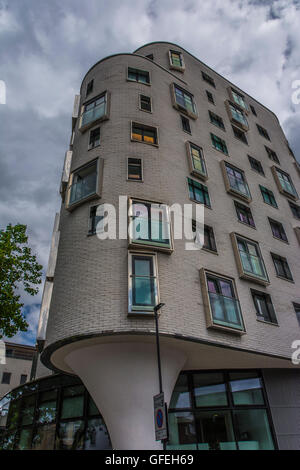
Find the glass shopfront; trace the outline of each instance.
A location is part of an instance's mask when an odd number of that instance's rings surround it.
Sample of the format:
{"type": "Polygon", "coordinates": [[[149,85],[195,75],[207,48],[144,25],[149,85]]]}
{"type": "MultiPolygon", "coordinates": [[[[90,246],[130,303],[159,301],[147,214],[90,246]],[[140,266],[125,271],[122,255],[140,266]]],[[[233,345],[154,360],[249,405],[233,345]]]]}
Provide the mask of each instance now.
{"type": "Polygon", "coordinates": [[[184,372],[180,374],[173,392],[169,409],[169,436],[168,449],[202,450],[273,450],[275,446],[266,396],[261,375],[258,371],[225,371],[184,372]]]}
{"type": "Polygon", "coordinates": [[[104,422],[93,400],[78,378],[61,374],[57,374],[24,385],[13,390],[10,395],[10,405],[8,414],[6,430],[1,437],[0,449],[16,449],[23,450],[27,449],[42,450],[60,449],[65,450],[82,450],[111,449],[110,439],[104,422]]]}

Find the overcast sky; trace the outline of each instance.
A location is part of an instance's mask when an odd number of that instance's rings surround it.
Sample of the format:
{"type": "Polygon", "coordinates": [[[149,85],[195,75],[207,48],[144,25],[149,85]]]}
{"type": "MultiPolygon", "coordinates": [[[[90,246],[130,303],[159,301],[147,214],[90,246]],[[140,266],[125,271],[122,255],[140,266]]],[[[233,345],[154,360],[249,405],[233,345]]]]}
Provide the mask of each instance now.
{"type": "MultiPolygon", "coordinates": [[[[180,45],[261,102],[277,114],[293,150],[300,161],[300,104],[292,104],[292,82],[300,79],[300,0],[139,0],[135,2],[124,0],[0,0],[0,79],[5,81],[7,93],[6,104],[0,104],[0,229],[11,223],[27,224],[31,246],[46,270],[50,240],[55,213],[61,207],[58,192],[64,156],[70,138],[71,116],[74,94],[78,93],[82,79],[89,67],[105,56],[121,52],[132,52],[141,45],[154,41],[169,41],[180,45]]],[[[10,341],[34,343],[42,290],[37,297],[24,296],[25,313],[30,324],[28,333],[19,334],[10,341]]]]}

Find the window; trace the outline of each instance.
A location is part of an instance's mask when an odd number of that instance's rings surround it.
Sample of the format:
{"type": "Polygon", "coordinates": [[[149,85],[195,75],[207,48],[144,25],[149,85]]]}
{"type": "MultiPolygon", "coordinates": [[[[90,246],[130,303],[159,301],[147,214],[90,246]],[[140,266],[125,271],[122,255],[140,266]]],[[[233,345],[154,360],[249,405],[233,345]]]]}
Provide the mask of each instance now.
{"type": "Polygon", "coordinates": [[[230,87],[228,89],[229,95],[234,104],[239,106],[241,108],[246,111],[248,110],[248,108],[243,95],[236,90],[230,87]]]}
{"type": "Polygon", "coordinates": [[[298,195],[290,176],[285,172],[275,166],[271,167],[271,168],[275,181],[280,192],[289,197],[291,197],[296,200],[297,198],[298,200],[298,195]]]}
{"type": "Polygon", "coordinates": [[[269,134],[268,134],[267,130],[260,126],[261,125],[256,124],[259,134],[268,140],[270,140],[269,134]]]}
{"type": "Polygon", "coordinates": [[[293,278],[288,264],[286,258],[283,257],[273,253],[271,253],[277,276],[284,279],[288,280],[293,281],[293,278]]]}
{"type": "Polygon", "coordinates": [[[239,221],[248,225],[254,228],[255,228],[255,224],[252,216],[251,209],[248,207],[236,201],[234,201],[235,206],[237,214],[237,216],[239,221]]]}
{"type": "Polygon", "coordinates": [[[21,374],[20,381],[20,385],[24,384],[25,382],[26,384],[27,379],[27,375],[25,374],[21,374]]]}
{"type": "Polygon", "coordinates": [[[264,172],[262,165],[259,161],[249,155],[248,154],[248,158],[250,163],[251,168],[255,171],[263,175],[265,175],[264,172]]]}
{"type": "Polygon", "coordinates": [[[220,128],[224,130],[225,130],[224,122],[223,121],[222,117],[221,117],[210,111],[209,112],[210,122],[220,128]]]}
{"type": "Polygon", "coordinates": [[[234,124],[240,127],[244,130],[248,130],[249,126],[244,111],[242,110],[232,103],[228,101],[225,102],[226,107],[230,120],[234,122],[234,124]]]}
{"type": "Polygon", "coordinates": [[[250,105],[250,108],[253,115],[257,116],[256,110],[255,109],[253,105],[250,105]]]}
{"type": "Polygon", "coordinates": [[[142,159],[138,158],[128,158],[128,174],[127,176],[128,180],[141,181],[143,180],[143,176],[142,159]]]}
{"type": "Polygon", "coordinates": [[[98,223],[102,221],[104,217],[104,213],[101,205],[95,205],[91,207],[90,206],[89,221],[89,227],[88,234],[91,235],[95,234],[98,232],[96,231],[101,232],[103,228],[102,225],[104,224],[102,224],[98,226],[98,223]]]}
{"type": "Polygon", "coordinates": [[[196,202],[198,202],[207,206],[207,207],[211,207],[209,195],[208,190],[206,186],[190,178],[187,178],[188,182],[189,194],[190,199],[196,202]]]}
{"type": "Polygon", "coordinates": [[[176,109],[181,111],[185,113],[190,117],[194,119],[198,118],[197,117],[196,105],[195,104],[193,95],[175,84],[171,84],[172,93],[173,105],[176,109]]]}
{"type": "MultiPolygon", "coordinates": [[[[203,227],[203,234],[204,236],[202,249],[204,249],[210,251],[217,252],[217,250],[214,233],[213,228],[209,226],[205,225],[203,227]]],[[[197,244],[201,245],[202,240],[201,239],[201,231],[197,226],[196,220],[192,220],[192,229],[195,234],[195,236],[194,243],[197,244]]]]}
{"type": "Polygon", "coordinates": [[[190,142],[187,142],[186,144],[188,160],[191,174],[198,176],[203,179],[207,179],[208,176],[202,148],[190,142]]]}
{"type": "Polygon", "coordinates": [[[289,201],[288,201],[293,215],[295,218],[300,219],[300,206],[297,205],[289,201]]]}
{"type": "Polygon", "coordinates": [[[100,197],[101,195],[102,178],[103,170],[103,159],[99,158],[81,167],[77,170],[72,173],[70,178],[69,187],[68,193],[67,208],[70,208],[76,204],[88,198],[97,196],[100,197]]]}
{"type": "Polygon", "coordinates": [[[205,81],[215,88],[216,88],[216,86],[213,78],[204,72],[202,70],[202,77],[204,81],[205,81]]]}
{"type": "Polygon", "coordinates": [[[93,88],[94,80],[90,80],[92,81],[88,82],[86,90],[86,96],[88,96],[91,92],[92,94],[93,88]]]}
{"type": "Polygon", "coordinates": [[[131,140],[136,141],[142,142],[153,145],[158,145],[157,128],[133,122],[132,121],[131,140]]]}
{"type": "Polygon", "coordinates": [[[139,95],[140,99],[140,109],[143,111],[152,112],[152,107],[151,98],[148,96],[143,95],[139,95]]]}
{"type": "Polygon", "coordinates": [[[277,203],[274,196],[274,193],[270,190],[260,185],[259,185],[264,202],[276,208],[278,208],[277,203]]]}
{"type": "Polygon", "coordinates": [[[92,149],[100,145],[100,127],[98,127],[96,128],[91,130],[90,133],[88,149],[92,149]]]}
{"type": "Polygon", "coordinates": [[[133,81],[145,84],[150,84],[150,75],[148,71],[145,71],[129,67],[128,68],[128,79],[129,81],[133,81]]]}
{"type": "Polygon", "coordinates": [[[181,52],[173,50],[170,50],[169,52],[170,68],[173,69],[181,71],[184,71],[185,67],[183,59],[183,56],[181,52]]]}
{"type": "Polygon", "coordinates": [[[270,295],[266,293],[251,289],[251,293],[256,311],[257,319],[263,321],[271,323],[277,324],[277,321],[270,295]]]}
{"type": "Polygon", "coordinates": [[[82,106],[82,109],[80,125],[80,130],[84,131],[86,129],[91,126],[91,124],[98,120],[108,119],[108,114],[107,110],[108,108],[107,104],[108,98],[107,93],[105,92],[82,106]]]}
{"type": "Polygon", "coordinates": [[[156,255],[144,253],[133,253],[129,252],[129,314],[146,313],[152,313],[155,307],[159,302],[158,278],[157,271],[157,264],[156,255]]]}
{"type": "Polygon", "coordinates": [[[228,151],[227,146],[225,141],[212,133],[210,134],[213,147],[218,150],[222,152],[227,155],[228,155],[228,151]]]}
{"type": "Polygon", "coordinates": [[[265,398],[265,392],[262,380],[258,371],[253,370],[235,371],[205,371],[183,372],[179,375],[172,395],[168,412],[169,432],[168,450],[179,450],[183,451],[192,450],[271,450],[275,449],[269,418],[269,412],[265,398]]]}
{"type": "Polygon", "coordinates": [[[278,157],[276,153],[276,152],[269,148],[270,147],[265,146],[265,148],[269,158],[275,162],[279,164],[280,164],[278,157]]]}
{"type": "Polygon", "coordinates": [[[181,115],[180,118],[181,118],[181,122],[183,131],[187,132],[187,133],[191,134],[191,130],[190,123],[189,119],[181,115]]]}
{"type": "Polygon", "coordinates": [[[243,142],[243,143],[248,144],[248,143],[245,132],[244,132],[240,129],[234,126],[232,126],[233,132],[235,137],[243,142]]]}
{"type": "Polygon", "coordinates": [[[202,292],[207,324],[207,327],[227,329],[240,333],[245,331],[239,302],[236,291],[234,280],[231,278],[220,276],[213,273],[202,268],[200,271],[200,277],[202,292]]]}
{"type": "Polygon", "coordinates": [[[240,277],[246,279],[250,280],[254,280],[261,284],[265,285],[269,284],[269,279],[266,270],[265,266],[258,243],[245,237],[239,235],[231,232],[231,238],[233,245],[234,252],[240,277]]]}
{"type": "Polygon", "coordinates": [[[172,250],[170,222],[170,215],[168,206],[164,204],[160,204],[139,200],[129,199],[129,244],[148,245],[168,250],[172,250]]]}
{"type": "Polygon", "coordinates": [[[272,232],[272,233],[274,237],[284,241],[288,242],[288,240],[283,226],[281,223],[274,220],[268,217],[272,232]]]}
{"type": "Polygon", "coordinates": [[[10,384],[11,376],[12,374],[8,372],[3,372],[2,378],[2,382],[0,383],[5,384],[10,384]]]}
{"type": "Polygon", "coordinates": [[[215,104],[213,94],[207,90],[206,91],[207,98],[210,103],[215,104]]]}
{"type": "Polygon", "coordinates": [[[225,183],[226,191],[249,201],[251,201],[251,196],[247,181],[243,170],[238,169],[238,168],[231,165],[224,161],[222,161],[221,166],[224,178],[225,183]]]}
{"type": "Polygon", "coordinates": [[[300,304],[294,303],[293,304],[295,310],[296,316],[300,327],[300,304]]]}

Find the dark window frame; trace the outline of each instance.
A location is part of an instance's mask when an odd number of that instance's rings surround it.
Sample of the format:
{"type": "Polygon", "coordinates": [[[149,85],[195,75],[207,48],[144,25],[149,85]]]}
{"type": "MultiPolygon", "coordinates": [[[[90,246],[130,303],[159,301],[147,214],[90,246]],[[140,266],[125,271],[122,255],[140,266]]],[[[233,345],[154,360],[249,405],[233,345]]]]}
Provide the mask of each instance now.
{"type": "Polygon", "coordinates": [[[256,228],[253,216],[252,215],[251,208],[237,201],[234,201],[235,209],[236,209],[237,217],[239,222],[249,226],[253,228],[256,228]],[[239,213],[241,213],[246,217],[247,221],[247,223],[240,219],[239,214],[239,213]],[[252,224],[251,222],[252,220],[252,224]]]}
{"type": "Polygon", "coordinates": [[[264,176],[265,176],[265,174],[263,168],[263,167],[260,161],[249,155],[248,154],[248,158],[251,168],[251,169],[264,176]]]}
{"type": "Polygon", "coordinates": [[[242,142],[247,145],[248,145],[248,141],[246,136],[246,132],[240,129],[240,128],[233,125],[232,124],[232,128],[234,136],[234,137],[242,142]]]}
{"type": "Polygon", "coordinates": [[[257,129],[259,134],[266,139],[270,141],[271,141],[270,137],[267,130],[258,124],[256,122],[257,129]]]}
{"type": "Polygon", "coordinates": [[[139,69],[132,67],[129,66],[127,69],[127,80],[129,81],[138,83],[150,86],[151,84],[150,72],[148,71],[139,69]],[[142,77],[146,77],[146,80],[141,80],[140,78],[142,77]],[[130,75],[135,76],[135,78],[131,78],[130,75]]]}
{"type": "Polygon", "coordinates": [[[223,118],[210,110],[208,110],[210,121],[210,123],[214,124],[216,126],[221,129],[225,131],[225,127],[224,123],[223,118]]]}
{"type": "Polygon", "coordinates": [[[268,218],[273,236],[273,237],[277,239],[285,242],[288,243],[288,239],[282,223],[273,219],[269,217],[268,218]],[[276,229],[280,232],[280,236],[278,237],[276,234],[276,229]]]}
{"type": "Polygon", "coordinates": [[[138,181],[142,182],[143,180],[143,160],[142,158],[132,157],[128,157],[127,160],[127,180],[130,181],[138,181]],[[131,177],[130,176],[129,168],[131,164],[134,167],[139,167],[140,171],[139,172],[140,177],[139,178],[135,178],[131,177]],[[136,160],[136,162],[132,161],[135,160],[136,160]],[[137,162],[138,160],[139,162],[139,163],[137,162]]]}
{"type": "Polygon", "coordinates": [[[271,252],[271,256],[273,261],[277,277],[286,280],[293,282],[293,277],[286,258],[279,255],[271,252]],[[277,264],[275,263],[280,263],[280,269],[279,269],[277,264]],[[282,272],[284,273],[282,275],[281,271],[282,272]]]}
{"type": "Polygon", "coordinates": [[[269,294],[265,292],[256,290],[251,288],[250,290],[255,308],[257,317],[258,320],[276,325],[278,325],[278,323],[276,315],[270,294],[269,294]],[[261,315],[260,309],[258,304],[257,299],[263,300],[265,303],[265,305],[267,316],[261,315]]]}
{"type": "Polygon", "coordinates": [[[203,71],[201,71],[202,79],[206,82],[208,83],[215,88],[216,88],[215,82],[213,78],[205,72],[203,71]]]}
{"type": "Polygon", "coordinates": [[[210,198],[207,186],[206,186],[198,181],[188,177],[187,180],[188,184],[189,198],[193,201],[200,204],[204,204],[205,207],[211,208],[211,205],[210,198]],[[203,199],[205,202],[203,203],[195,198],[195,188],[197,188],[202,194],[203,199]],[[193,196],[192,198],[191,196],[191,192],[193,196]]]}
{"type": "Polygon", "coordinates": [[[262,196],[264,203],[265,203],[273,207],[278,209],[278,207],[273,191],[272,191],[265,187],[261,185],[259,185],[262,196]],[[268,202],[265,199],[264,195],[266,195],[269,199],[271,202],[268,202]],[[272,200],[273,202],[272,204],[272,200]]]}

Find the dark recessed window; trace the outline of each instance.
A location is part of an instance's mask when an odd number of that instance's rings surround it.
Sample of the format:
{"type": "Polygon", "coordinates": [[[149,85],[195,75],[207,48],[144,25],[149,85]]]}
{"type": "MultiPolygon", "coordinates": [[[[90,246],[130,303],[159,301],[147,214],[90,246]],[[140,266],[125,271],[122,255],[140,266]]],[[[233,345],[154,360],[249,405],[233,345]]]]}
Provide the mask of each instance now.
{"type": "Polygon", "coordinates": [[[248,143],[245,132],[244,132],[240,129],[234,126],[232,126],[233,132],[235,137],[243,142],[243,143],[248,144],[248,143]]]}
{"type": "Polygon", "coordinates": [[[129,66],[128,71],[128,80],[146,84],[150,84],[150,75],[148,71],[145,71],[137,69],[131,68],[129,66]]]}
{"type": "Polygon", "coordinates": [[[215,104],[213,94],[207,90],[206,91],[207,98],[210,103],[215,104]]]}
{"type": "Polygon", "coordinates": [[[104,215],[103,210],[102,210],[100,205],[97,205],[90,207],[89,228],[89,232],[88,230],[89,235],[95,234],[97,231],[102,232],[103,226],[102,227],[103,224],[97,228],[98,223],[102,221],[104,217],[104,215]]]}
{"type": "Polygon", "coordinates": [[[94,148],[100,145],[100,127],[93,129],[90,132],[89,143],[88,148],[89,150],[94,148]]]}
{"type": "Polygon", "coordinates": [[[278,207],[274,196],[274,193],[270,190],[260,185],[259,185],[264,202],[277,208],[278,207]]]}
{"type": "Polygon", "coordinates": [[[141,110],[151,112],[152,110],[151,102],[151,98],[149,96],[141,95],[140,96],[140,108],[141,110]]]}
{"type": "Polygon", "coordinates": [[[216,244],[215,239],[213,228],[209,226],[205,225],[204,226],[204,241],[203,248],[213,251],[217,252],[216,244]]]}
{"type": "Polygon", "coordinates": [[[256,110],[255,109],[253,105],[250,105],[251,110],[253,115],[257,116],[256,110]]]}
{"type": "Polygon", "coordinates": [[[268,217],[272,232],[274,237],[287,242],[288,240],[283,226],[281,223],[270,218],[269,219],[268,217]]]}
{"type": "Polygon", "coordinates": [[[248,155],[248,158],[252,169],[261,174],[264,175],[264,171],[261,162],[256,159],[248,155]]]}
{"type": "Polygon", "coordinates": [[[25,374],[21,374],[20,381],[20,385],[26,383],[27,379],[27,375],[25,374]]]}
{"type": "Polygon", "coordinates": [[[255,225],[250,208],[236,201],[234,201],[235,206],[237,214],[238,220],[241,222],[251,226],[251,227],[255,227],[255,225]]]}
{"type": "Polygon", "coordinates": [[[224,153],[224,154],[228,155],[228,151],[227,146],[225,141],[217,136],[211,133],[211,139],[213,147],[218,150],[224,153]]]}
{"type": "Polygon", "coordinates": [[[256,124],[259,134],[268,140],[270,140],[270,138],[268,133],[266,129],[265,129],[261,126],[257,124],[256,124]]]}
{"type": "Polygon", "coordinates": [[[189,191],[189,195],[190,199],[203,204],[211,208],[210,201],[208,190],[206,186],[190,178],[187,178],[188,182],[189,191]]]}
{"type": "Polygon", "coordinates": [[[274,264],[277,276],[292,281],[293,279],[288,263],[286,258],[276,254],[272,253],[271,254],[274,264]]]}
{"type": "Polygon", "coordinates": [[[181,119],[182,129],[186,132],[190,133],[191,134],[190,122],[189,119],[181,115],[181,119]]]}
{"type": "Polygon", "coordinates": [[[294,303],[293,304],[295,310],[296,316],[300,327],[300,304],[294,303]]]}
{"type": "Polygon", "coordinates": [[[2,378],[2,382],[0,383],[5,384],[10,384],[11,376],[12,374],[8,372],[3,372],[2,378]]]}
{"type": "Polygon", "coordinates": [[[294,217],[298,219],[300,219],[300,206],[297,205],[289,201],[288,201],[292,212],[294,217]]]}
{"type": "Polygon", "coordinates": [[[252,289],[251,288],[251,292],[254,303],[256,310],[257,318],[260,320],[268,322],[277,324],[277,321],[273,305],[271,299],[270,295],[263,292],[252,289]]]}
{"type": "Polygon", "coordinates": [[[88,96],[91,92],[92,94],[93,88],[93,86],[94,80],[91,80],[87,85],[86,92],[86,96],[88,96]]]}
{"type": "Polygon", "coordinates": [[[269,148],[270,147],[265,146],[265,148],[269,158],[275,162],[279,164],[280,164],[280,162],[276,153],[276,152],[269,148]]]}
{"type": "Polygon", "coordinates": [[[204,72],[202,70],[202,76],[203,80],[204,80],[208,83],[215,88],[216,87],[215,84],[214,79],[210,76],[204,72]]]}
{"type": "Polygon", "coordinates": [[[209,112],[210,122],[222,129],[225,130],[224,122],[223,121],[222,117],[221,117],[214,113],[210,111],[209,112]]]}
{"type": "Polygon", "coordinates": [[[138,158],[128,158],[128,179],[130,180],[141,181],[143,177],[142,172],[142,159],[138,158]]]}
{"type": "Polygon", "coordinates": [[[132,123],[132,129],[131,136],[132,140],[157,145],[158,140],[157,137],[157,128],[152,127],[136,123],[132,123]]]}

